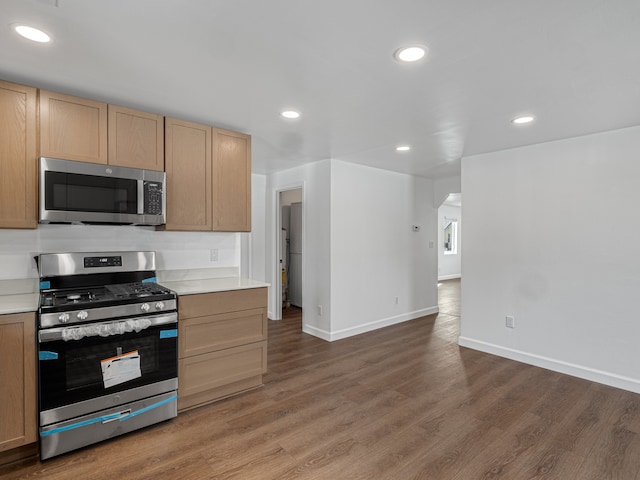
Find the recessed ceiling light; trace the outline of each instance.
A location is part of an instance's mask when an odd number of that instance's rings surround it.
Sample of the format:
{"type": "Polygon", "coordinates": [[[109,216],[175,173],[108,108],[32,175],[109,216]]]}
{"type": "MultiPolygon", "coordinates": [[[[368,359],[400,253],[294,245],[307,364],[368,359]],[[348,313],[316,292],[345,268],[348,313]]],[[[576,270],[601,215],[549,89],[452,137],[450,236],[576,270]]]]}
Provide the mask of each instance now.
{"type": "Polygon", "coordinates": [[[16,32],[23,37],[33,41],[41,43],[45,43],[50,42],[51,39],[49,35],[42,31],[36,28],[24,25],[15,25],[13,27],[16,32]]]}
{"type": "Polygon", "coordinates": [[[410,146],[406,145],[403,145],[396,147],[396,151],[401,152],[409,151],[411,148],[410,146]]]}
{"type": "Polygon", "coordinates": [[[512,120],[512,123],[517,124],[524,124],[532,122],[534,119],[534,117],[532,116],[520,116],[522,117],[517,117],[512,120]]]}
{"type": "Polygon", "coordinates": [[[300,117],[300,113],[296,111],[288,110],[289,111],[285,111],[281,112],[281,116],[288,119],[295,119],[300,117]]]}
{"type": "Polygon", "coordinates": [[[421,59],[425,56],[427,52],[427,48],[423,46],[419,45],[413,45],[405,47],[399,48],[394,55],[397,60],[405,62],[414,62],[421,59]]]}

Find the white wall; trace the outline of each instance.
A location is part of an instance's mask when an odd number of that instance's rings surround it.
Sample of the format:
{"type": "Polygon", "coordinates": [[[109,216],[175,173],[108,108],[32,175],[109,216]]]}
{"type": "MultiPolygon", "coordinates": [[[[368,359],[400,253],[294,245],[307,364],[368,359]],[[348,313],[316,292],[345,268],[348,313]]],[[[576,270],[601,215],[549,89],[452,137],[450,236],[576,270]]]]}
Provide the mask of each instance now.
{"type": "Polygon", "coordinates": [[[461,176],[453,176],[451,177],[446,177],[437,179],[433,181],[433,206],[436,208],[440,207],[447,198],[450,193],[461,193],[461,176]]]}
{"type": "MultiPolygon", "coordinates": [[[[331,278],[330,261],[331,256],[330,245],[330,220],[331,160],[326,160],[271,174],[267,180],[267,217],[266,235],[267,281],[273,285],[281,281],[280,270],[277,266],[276,248],[279,235],[276,226],[279,213],[276,211],[278,191],[303,187],[303,290],[302,294],[303,308],[303,331],[314,334],[319,331],[324,331],[330,328],[330,310],[331,306],[330,289],[331,278]],[[318,315],[317,305],[323,306],[323,315],[318,315]]],[[[275,287],[269,290],[269,319],[279,319],[277,306],[282,299],[277,298],[275,287]]]]}
{"type": "Polygon", "coordinates": [[[638,353],[640,334],[637,297],[640,290],[640,224],[638,220],[640,165],[640,126],[615,131],[465,158],[462,162],[463,212],[464,231],[461,335],[460,344],[640,393],[640,363],[638,353]],[[515,316],[515,329],[505,329],[505,315],[515,316]]]}
{"type": "Polygon", "coordinates": [[[461,274],[462,219],[461,214],[461,208],[449,205],[442,205],[438,210],[438,280],[444,280],[456,278],[460,278],[461,274]],[[456,254],[444,254],[444,229],[449,222],[445,222],[445,217],[449,219],[458,219],[457,234],[457,244],[458,248],[456,254]]]}
{"type": "Polygon", "coordinates": [[[294,189],[292,190],[287,190],[282,192],[280,202],[281,200],[281,206],[289,206],[293,203],[297,203],[302,202],[303,198],[302,197],[302,189],[294,189]]]}
{"type": "Polygon", "coordinates": [[[266,189],[267,179],[265,175],[257,174],[252,174],[252,229],[250,233],[245,233],[241,234],[241,272],[242,276],[256,280],[263,281],[267,281],[266,270],[266,189]]]}
{"type": "Polygon", "coordinates": [[[428,244],[436,240],[436,209],[432,207],[433,188],[430,180],[349,163],[332,159],[331,183],[331,329],[320,333],[323,338],[334,340],[437,312],[436,249],[428,244]],[[420,232],[413,232],[412,225],[420,225],[420,232]]]}

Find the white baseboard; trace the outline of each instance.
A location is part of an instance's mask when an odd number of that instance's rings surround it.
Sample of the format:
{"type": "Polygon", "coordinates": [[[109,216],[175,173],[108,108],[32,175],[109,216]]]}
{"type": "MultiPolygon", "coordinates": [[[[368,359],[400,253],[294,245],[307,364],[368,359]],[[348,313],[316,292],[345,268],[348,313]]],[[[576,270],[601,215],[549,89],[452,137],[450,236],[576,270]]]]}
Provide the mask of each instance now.
{"type": "Polygon", "coordinates": [[[618,388],[636,393],[640,393],[640,380],[571,363],[513,349],[461,336],[458,341],[459,345],[513,360],[584,379],[618,388]]]}
{"type": "Polygon", "coordinates": [[[331,334],[325,330],[306,324],[303,324],[302,329],[303,332],[317,337],[326,341],[331,341],[331,334]]]}
{"type": "Polygon", "coordinates": [[[454,274],[452,275],[439,276],[438,278],[438,281],[448,280],[453,279],[457,279],[461,278],[461,274],[454,274]]]}
{"type": "Polygon", "coordinates": [[[330,342],[346,338],[371,331],[425,316],[435,314],[439,312],[438,306],[434,306],[392,317],[382,319],[341,330],[329,332],[310,325],[303,325],[303,332],[310,334],[330,342]]]}

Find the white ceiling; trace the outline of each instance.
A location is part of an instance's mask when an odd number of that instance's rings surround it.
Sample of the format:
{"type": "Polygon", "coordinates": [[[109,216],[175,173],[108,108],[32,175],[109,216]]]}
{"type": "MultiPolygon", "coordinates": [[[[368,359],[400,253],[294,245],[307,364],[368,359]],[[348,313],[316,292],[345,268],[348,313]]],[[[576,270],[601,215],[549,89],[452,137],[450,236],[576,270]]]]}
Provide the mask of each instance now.
{"type": "Polygon", "coordinates": [[[440,177],[459,174],[460,157],[640,124],[640,0],[321,0],[2,0],[0,4],[0,78],[242,131],[253,135],[253,167],[255,173],[269,173],[328,157],[421,176],[440,177]],[[397,47],[417,42],[430,48],[427,58],[415,64],[399,64],[392,56],[397,47]],[[25,23],[45,29],[55,40],[43,46],[18,37],[9,26],[14,23],[25,23]],[[514,127],[509,120],[524,112],[537,116],[534,124],[514,127]],[[279,118],[281,109],[299,109],[302,117],[295,121],[279,118]],[[398,144],[411,144],[411,152],[395,153],[398,144]]]}

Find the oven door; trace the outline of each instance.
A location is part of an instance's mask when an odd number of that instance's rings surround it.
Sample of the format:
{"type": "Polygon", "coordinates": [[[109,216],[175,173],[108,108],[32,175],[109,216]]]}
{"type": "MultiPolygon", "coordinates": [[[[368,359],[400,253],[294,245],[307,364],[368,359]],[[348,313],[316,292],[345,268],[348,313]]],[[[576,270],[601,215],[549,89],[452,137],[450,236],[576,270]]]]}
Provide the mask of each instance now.
{"type": "Polygon", "coordinates": [[[139,392],[135,395],[140,398],[164,392],[154,391],[154,385],[160,385],[166,391],[177,386],[177,312],[166,314],[40,330],[38,334],[39,376],[39,397],[41,425],[48,422],[78,415],[92,409],[96,410],[122,402],[136,399],[126,392],[139,392]],[[82,407],[69,409],[71,405],[82,405],[82,407]],[[62,414],[56,410],[67,412],[62,414]]]}

